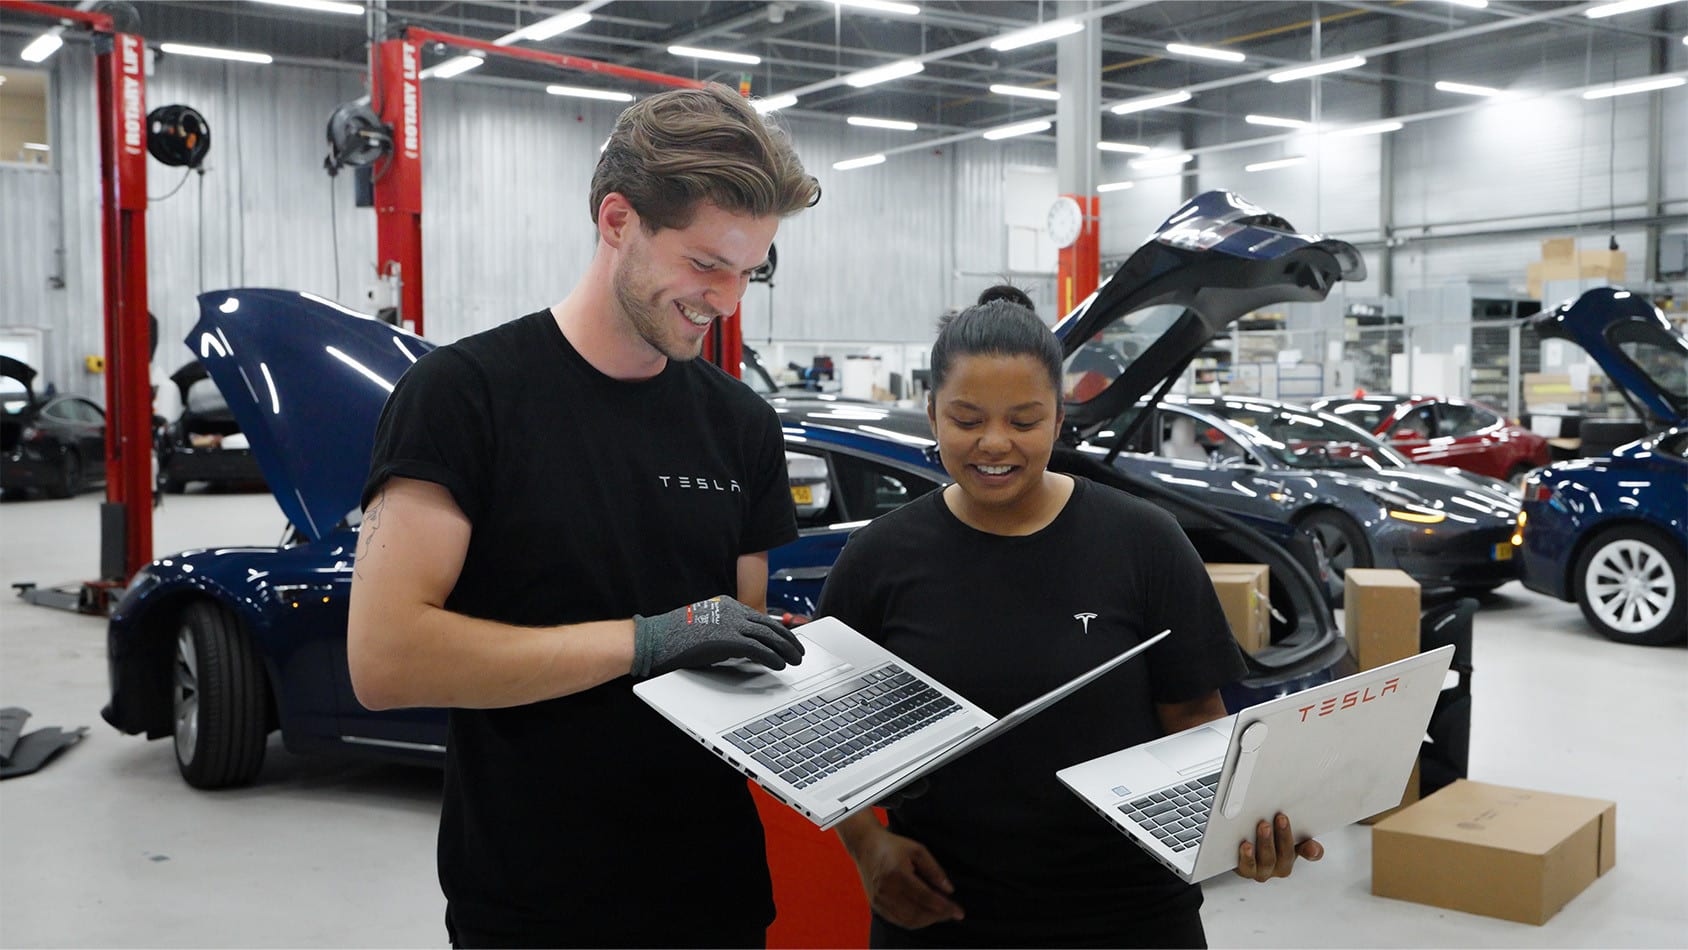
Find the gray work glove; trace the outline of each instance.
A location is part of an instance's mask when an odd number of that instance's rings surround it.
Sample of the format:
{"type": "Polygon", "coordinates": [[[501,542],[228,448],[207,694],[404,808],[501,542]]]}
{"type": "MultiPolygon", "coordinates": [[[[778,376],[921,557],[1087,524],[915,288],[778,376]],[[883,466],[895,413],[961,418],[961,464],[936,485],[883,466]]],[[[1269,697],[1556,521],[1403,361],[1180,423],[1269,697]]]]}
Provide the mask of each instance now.
{"type": "Polygon", "coordinates": [[[778,621],[728,596],[721,595],[652,617],[635,616],[634,658],[630,673],[636,677],[656,676],[676,669],[705,667],[724,660],[747,658],[775,670],[800,662],[804,651],[797,638],[778,621]]]}

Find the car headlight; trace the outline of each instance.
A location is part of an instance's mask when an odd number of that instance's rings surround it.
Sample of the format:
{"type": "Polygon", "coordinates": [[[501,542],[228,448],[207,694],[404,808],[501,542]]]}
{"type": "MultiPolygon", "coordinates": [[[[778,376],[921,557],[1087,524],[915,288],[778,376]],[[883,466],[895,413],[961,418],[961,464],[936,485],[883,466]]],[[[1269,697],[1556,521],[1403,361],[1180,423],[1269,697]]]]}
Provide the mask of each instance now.
{"type": "Polygon", "coordinates": [[[1367,486],[1367,490],[1383,504],[1389,518],[1419,524],[1437,524],[1446,520],[1446,514],[1428,506],[1416,495],[1393,488],[1384,487],[1375,483],[1367,486]]]}

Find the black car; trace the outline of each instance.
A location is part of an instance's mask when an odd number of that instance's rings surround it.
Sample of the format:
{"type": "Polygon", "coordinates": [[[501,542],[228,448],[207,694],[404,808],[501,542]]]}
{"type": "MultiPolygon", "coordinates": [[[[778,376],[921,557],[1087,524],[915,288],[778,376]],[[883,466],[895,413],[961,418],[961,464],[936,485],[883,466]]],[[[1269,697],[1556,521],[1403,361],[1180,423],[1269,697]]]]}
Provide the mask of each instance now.
{"type": "Polygon", "coordinates": [[[222,394],[201,363],[195,359],[179,369],[169,377],[180,393],[183,410],[176,420],[160,424],[156,432],[155,447],[158,459],[157,486],[160,492],[181,493],[188,482],[201,481],[217,486],[263,486],[263,473],[222,394]]]}
{"type": "Polygon", "coordinates": [[[0,357],[0,400],[3,404],[3,420],[0,424],[0,488],[8,494],[36,488],[55,498],[67,498],[103,481],[105,444],[105,414],[98,405],[80,396],[65,394],[43,397],[36,394],[32,385],[37,372],[25,364],[11,357],[0,357]]]}

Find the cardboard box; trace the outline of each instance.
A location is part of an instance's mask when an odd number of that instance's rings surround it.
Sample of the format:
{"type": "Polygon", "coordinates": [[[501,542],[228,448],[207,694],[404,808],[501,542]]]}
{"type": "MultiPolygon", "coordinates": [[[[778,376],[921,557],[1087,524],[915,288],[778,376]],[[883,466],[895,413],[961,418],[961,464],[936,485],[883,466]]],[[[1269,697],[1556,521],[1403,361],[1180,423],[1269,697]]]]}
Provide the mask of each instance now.
{"type": "Polygon", "coordinates": [[[1562,237],[1558,238],[1546,239],[1541,242],[1541,256],[1543,260],[1570,259],[1576,254],[1576,237],[1562,237]]]}
{"type": "Polygon", "coordinates": [[[1245,652],[1254,653],[1270,645],[1271,626],[1269,568],[1263,564],[1229,563],[1209,563],[1206,567],[1234,636],[1245,652]]]}
{"type": "Polygon", "coordinates": [[[1344,573],[1344,633],[1361,671],[1368,670],[1415,655],[1420,652],[1420,585],[1404,572],[1396,569],[1371,569],[1351,568],[1344,573]]]}
{"type": "Polygon", "coordinates": [[[1532,298],[1540,299],[1544,283],[1549,281],[1602,279],[1609,283],[1620,284],[1624,281],[1627,268],[1627,252],[1604,249],[1576,249],[1572,238],[1562,238],[1543,241],[1543,260],[1526,265],[1527,291],[1532,298]]]}
{"type": "Polygon", "coordinates": [[[1540,792],[1459,780],[1373,826],[1372,894],[1526,923],[1541,925],[1615,863],[1615,804],[1609,801],[1540,792]]]}

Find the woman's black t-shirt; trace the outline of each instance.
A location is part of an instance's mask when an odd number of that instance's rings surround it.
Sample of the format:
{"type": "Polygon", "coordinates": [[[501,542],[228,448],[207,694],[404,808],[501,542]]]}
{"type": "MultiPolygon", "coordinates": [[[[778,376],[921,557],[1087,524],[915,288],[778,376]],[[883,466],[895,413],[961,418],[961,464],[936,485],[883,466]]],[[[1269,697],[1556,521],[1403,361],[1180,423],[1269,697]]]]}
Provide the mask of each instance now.
{"type": "Polygon", "coordinates": [[[1197,552],[1170,515],[1141,500],[1077,476],[1072,497],[1052,523],[1030,536],[1009,537],[980,532],[957,519],[936,491],[876,520],[853,535],[829,575],[816,614],[840,618],[998,717],[1168,627],[1172,635],[1145,653],[930,777],[930,790],[891,811],[891,829],[925,844],[950,877],[967,918],[919,930],[916,940],[959,945],[1043,945],[1129,933],[1163,914],[1199,907],[1199,889],[1177,879],[1095,815],[1054,777],[1056,770],[1160,736],[1155,704],[1189,701],[1241,677],[1246,667],[1197,552]]]}

